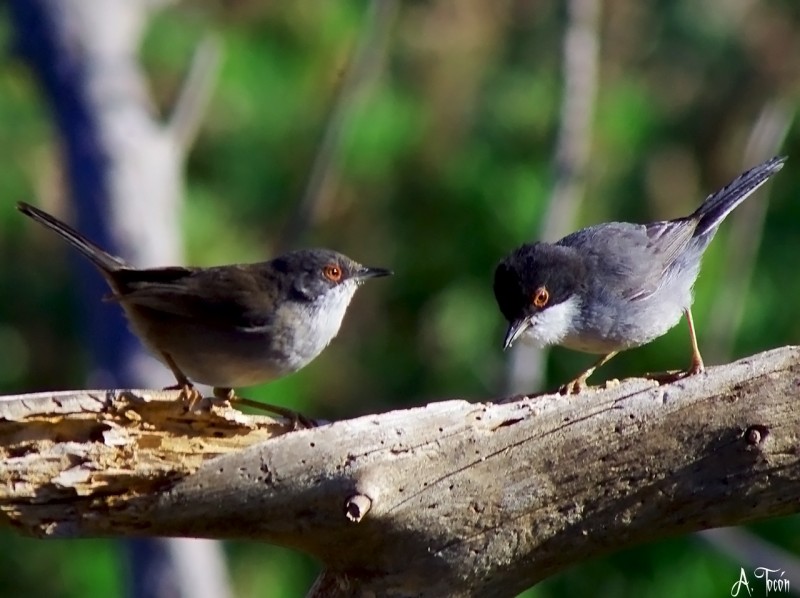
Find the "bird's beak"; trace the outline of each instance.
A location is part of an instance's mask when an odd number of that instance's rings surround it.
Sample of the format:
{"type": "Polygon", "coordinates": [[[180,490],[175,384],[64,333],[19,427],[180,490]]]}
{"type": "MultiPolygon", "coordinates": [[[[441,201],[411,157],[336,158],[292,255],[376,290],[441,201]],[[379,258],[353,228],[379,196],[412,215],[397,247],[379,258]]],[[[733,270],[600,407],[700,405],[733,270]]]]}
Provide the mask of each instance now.
{"type": "Polygon", "coordinates": [[[510,324],[506,333],[504,341],[504,350],[508,350],[513,344],[531,325],[531,321],[529,317],[524,317],[516,320],[510,324]]]}
{"type": "Polygon", "coordinates": [[[355,273],[354,278],[359,281],[372,278],[383,277],[393,275],[392,271],[387,269],[381,268],[366,267],[362,267],[355,273]]]}

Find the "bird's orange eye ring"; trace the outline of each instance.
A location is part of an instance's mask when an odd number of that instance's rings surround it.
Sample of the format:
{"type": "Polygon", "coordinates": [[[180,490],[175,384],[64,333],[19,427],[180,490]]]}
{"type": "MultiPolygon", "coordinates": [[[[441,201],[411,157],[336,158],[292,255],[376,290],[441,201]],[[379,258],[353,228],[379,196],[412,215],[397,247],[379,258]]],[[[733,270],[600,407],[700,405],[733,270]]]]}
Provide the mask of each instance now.
{"type": "Polygon", "coordinates": [[[533,294],[531,300],[533,306],[540,309],[544,308],[548,303],[550,297],[549,292],[546,288],[542,286],[537,289],[533,294]]]}
{"type": "Polygon", "coordinates": [[[334,264],[329,264],[324,267],[322,271],[325,278],[332,282],[337,283],[341,281],[343,275],[342,270],[338,265],[334,264]]]}

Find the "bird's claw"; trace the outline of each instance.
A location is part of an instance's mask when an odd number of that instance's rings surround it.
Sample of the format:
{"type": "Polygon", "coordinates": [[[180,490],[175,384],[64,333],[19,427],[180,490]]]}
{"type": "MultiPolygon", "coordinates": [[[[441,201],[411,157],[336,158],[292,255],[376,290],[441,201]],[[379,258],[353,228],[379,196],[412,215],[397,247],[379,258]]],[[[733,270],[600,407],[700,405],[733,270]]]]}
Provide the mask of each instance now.
{"type": "Polygon", "coordinates": [[[204,398],[200,392],[190,383],[179,383],[175,385],[165,387],[163,390],[180,390],[179,400],[185,403],[188,411],[192,411],[196,407],[197,403],[204,398]]]}
{"type": "Polygon", "coordinates": [[[691,376],[699,374],[705,371],[705,367],[702,360],[693,360],[690,366],[685,373],[686,376],[691,376]]]}
{"type": "Polygon", "coordinates": [[[669,384],[701,373],[705,371],[705,367],[702,361],[693,361],[689,368],[685,370],[673,370],[665,372],[651,373],[646,374],[645,378],[651,380],[655,381],[660,385],[669,384]]]}
{"type": "Polygon", "coordinates": [[[281,416],[287,419],[290,424],[290,431],[295,431],[299,429],[309,429],[317,427],[317,423],[311,419],[294,410],[249,399],[237,395],[233,389],[214,389],[215,398],[225,401],[232,405],[235,403],[247,406],[281,416]]]}
{"type": "Polygon", "coordinates": [[[559,387],[558,392],[562,395],[573,395],[580,394],[584,390],[588,388],[585,378],[579,377],[559,387]]]}

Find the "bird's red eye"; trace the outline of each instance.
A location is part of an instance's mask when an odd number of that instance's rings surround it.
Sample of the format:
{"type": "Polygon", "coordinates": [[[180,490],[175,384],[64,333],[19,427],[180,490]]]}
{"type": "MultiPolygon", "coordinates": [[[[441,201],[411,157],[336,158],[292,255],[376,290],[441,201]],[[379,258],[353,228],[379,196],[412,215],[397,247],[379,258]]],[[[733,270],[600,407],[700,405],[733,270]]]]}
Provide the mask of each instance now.
{"type": "Polygon", "coordinates": [[[547,304],[550,298],[549,291],[544,287],[540,287],[533,293],[531,301],[533,306],[540,309],[544,308],[547,304]]]}
{"type": "Polygon", "coordinates": [[[341,281],[342,277],[342,270],[338,265],[334,264],[328,264],[323,269],[323,274],[326,278],[332,282],[337,283],[341,281]]]}

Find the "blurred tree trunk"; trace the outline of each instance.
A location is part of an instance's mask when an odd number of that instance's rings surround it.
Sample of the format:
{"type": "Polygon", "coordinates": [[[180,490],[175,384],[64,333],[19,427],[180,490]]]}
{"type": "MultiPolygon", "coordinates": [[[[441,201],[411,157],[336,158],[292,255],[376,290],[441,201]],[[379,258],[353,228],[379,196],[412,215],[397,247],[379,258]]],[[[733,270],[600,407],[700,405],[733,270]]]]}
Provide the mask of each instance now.
{"type": "MultiPolygon", "coordinates": [[[[137,62],[138,48],[151,11],[163,3],[156,0],[12,0],[10,4],[18,49],[35,72],[48,99],[60,134],[67,186],[76,225],[99,245],[139,266],[166,265],[181,262],[179,219],[184,156],[204,107],[209,77],[194,77],[166,127],[159,122],[148,93],[146,79],[137,62]]],[[[168,371],[147,354],[128,330],[118,306],[102,306],[98,300],[108,292],[104,281],[87,261],[75,257],[86,342],[91,351],[93,369],[89,377],[91,384],[112,387],[154,387],[172,383],[168,371]]],[[[153,540],[128,541],[130,595],[136,597],[225,597],[229,592],[220,548],[209,542],[187,545],[187,541],[153,540]]],[[[62,205],[53,209],[64,212],[62,205]]]]}

